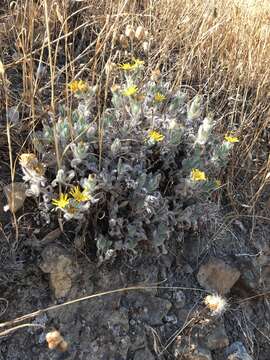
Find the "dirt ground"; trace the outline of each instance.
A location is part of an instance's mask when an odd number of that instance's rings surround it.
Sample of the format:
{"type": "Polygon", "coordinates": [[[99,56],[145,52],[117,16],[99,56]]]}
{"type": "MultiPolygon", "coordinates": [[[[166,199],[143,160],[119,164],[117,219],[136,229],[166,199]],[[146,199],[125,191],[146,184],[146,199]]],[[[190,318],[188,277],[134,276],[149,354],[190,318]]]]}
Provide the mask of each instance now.
{"type": "MultiPolygon", "coordinates": [[[[269,250],[268,229],[265,224],[251,229],[249,222],[233,222],[211,238],[200,235],[187,235],[179,245],[172,240],[170,250],[167,255],[147,254],[139,254],[135,256],[120,254],[112,261],[99,265],[94,255],[87,246],[79,246],[72,238],[72,232],[42,241],[32,227],[18,217],[21,228],[19,238],[16,242],[10,214],[1,212],[1,253],[0,290],[1,322],[7,321],[39,309],[96,293],[138,285],[143,286],[158,284],[158,289],[135,290],[102,296],[43,313],[25,322],[39,326],[20,329],[0,339],[0,360],[59,359],[89,360],[160,359],[211,359],[215,360],[240,359],[268,360],[270,351],[269,326],[270,322],[269,299],[269,250]],[[226,296],[229,305],[225,313],[214,321],[214,335],[217,339],[213,350],[207,350],[210,328],[202,320],[203,299],[206,293],[198,282],[197,274],[202,264],[206,263],[210,258],[221,259],[238,270],[241,274],[239,279],[226,296]],[[67,353],[48,349],[45,336],[52,329],[58,329],[69,345],[67,353]],[[180,355],[178,350],[185,347],[176,345],[181,339],[191,339],[195,336],[201,337],[200,344],[207,349],[190,356],[187,351],[180,355]],[[243,352],[241,357],[230,357],[228,347],[235,342],[241,342],[250,357],[243,352]],[[65,260],[61,270],[64,274],[60,280],[60,285],[52,278],[53,268],[59,266],[60,258],[65,260]],[[64,277],[68,274],[70,282],[66,283],[64,277]]],[[[43,238],[53,229],[42,229],[43,238]]]]}

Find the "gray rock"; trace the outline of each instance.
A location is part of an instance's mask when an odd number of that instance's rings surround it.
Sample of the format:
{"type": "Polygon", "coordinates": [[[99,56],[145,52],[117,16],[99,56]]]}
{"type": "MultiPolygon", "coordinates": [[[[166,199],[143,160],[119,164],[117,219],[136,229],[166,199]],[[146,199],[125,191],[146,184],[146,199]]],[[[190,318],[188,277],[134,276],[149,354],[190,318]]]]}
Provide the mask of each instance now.
{"type": "Polygon", "coordinates": [[[178,321],[182,327],[192,316],[191,312],[190,314],[190,309],[184,308],[182,309],[178,309],[176,312],[177,317],[178,321]]]}
{"type": "Polygon", "coordinates": [[[206,346],[211,350],[215,350],[224,348],[229,345],[229,340],[226,333],[225,328],[223,323],[218,323],[213,329],[206,337],[206,346]]]}
{"type": "Polygon", "coordinates": [[[245,347],[242,343],[237,341],[229,346],[226,350],[225,353],[227,357],[227,360],[253,360],[251,356],[247,353],[247,351],[245,347]]]}
{"type": "Polygon", "coordinates": [[[170,309],[171,309],[172,305],[168,300],[156,297],[150,297],[146,302],[144,307],[143,310],[142,319],[150,325],[155,326],[164,324],[163,323],[163,319],[167,314],[170,309]]]}
{"type": "Polygon", "coordinates": [[[118,336],[119,337],[127,335],[129,328],[129,322],[127,314],[123,309],[119,309],[118,311],[113,312],[110,316],[108,320],[108,326],[111,330],[114,336],[118,336]]]}
{"type": "Polygon", "coordinates": [[[215,291],[222,295],[228,293],[239,278],[241,273],[235,268],[229,265],[222,260],[217,258],[212,258],[205,264],[201,266],[197,275],[197,279],[201,286],[205,289],[215,291]]]}
{"type": "Polygon", "coordinates": [[[126,298],[128,305],[129,309],[135,314],[131,316],[135,319],[140,320],[150,325],[155,326],[163,324],[163,320],[171,308],[172,306],[171,302],[165,299],[153,296],[149,294],[145,293],[137,293],[135,294],[129,293],[126,298]]]}
{"type": "Polygon", "coordinates": [[[180,309],[184,307],[185,306],[186,298],[186,297],[183,291],[181,290],[176,290],[173,294],[173,305],[178,309],[180,309]]]}
{"type": "Polygon", "coordinates": [[[174,314],[169,314],[171,315],[166,315],[164,319],[166,322],[171,323],[176,325],[178,322],[177,316],[174,314]]]}
{"type": "Polygon", "coordinates": [[[134,356],[134,360],[155,360],[155,358],[152,353],[151,353],[149,349],[145,348],[147,349],[141,349],[137,351],[136,352],[134,356]]]}

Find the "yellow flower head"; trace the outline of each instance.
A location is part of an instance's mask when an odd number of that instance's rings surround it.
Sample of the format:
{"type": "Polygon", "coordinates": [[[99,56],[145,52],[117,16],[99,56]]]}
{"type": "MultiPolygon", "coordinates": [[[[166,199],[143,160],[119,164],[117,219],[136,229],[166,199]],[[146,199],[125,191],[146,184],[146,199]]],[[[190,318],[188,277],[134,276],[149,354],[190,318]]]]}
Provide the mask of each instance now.
{"type": "Polygon", "coordinates": [[[137,59],[136,59],[132,62],[134,63],[124,63],[119,65],[120,69],[127,71],[132,71],[138,68],[145,63],[144,62],[144,61],[137,59]]]}
{"type": "Polygon", "coordinates": [[[58,199],[54,199],[52,200],[52,204],[56,206],[61,209],[64,209],[69,203],[69,201],[68,194],[65,194],[61,193],[58,199]]]}
{"type": "Polygon", "coordinates": [[[71,92],[75,93],[80,92],[87,92],[87,91],[89,88],[87,82],[82,80],[74,80],[69,84],[69,88],[71,92]]]}
{"type": "Polygon", "coordinates": [[[221,181],[218,179],[217,178],[214,182],[214,183],[216,187],[220,187],[221,185],[221,181]]]}
{"type": "Polygon", "coordinates": [[[192,168],[191,175],[191,179],[194,181],[203,181],[207,180],[206,175],[203,171],[194,168],[193,170],[192,168]]]}
{"type": "Polygon", "coordinates": [[[131,71],[134,70],[134,64],[128,63],[124,63],[119,65],[120,69],[127,71],[131,71]]]}
{"type": "Polygon", "coordinates": [[[134,63],[137,67],[140,66],[144,65],[144,61],[143,61],[139,59],[135,59],[134,62],[134,63]]]}
{"type": "Polygon", "coordinates": [[[90,200],[90,196],[88,195],[86,191],[81,191],[79,187],[80,186],[77,186],[73,188],[70,192],[70,193],[74,199],[78,202],[84,202],[88,200],[90,200]]]}
{"type": "Polygon", "coordinates": [[[224,137],[227,142],[231,143],[235,143],[239,142],[239,138],[237,137],[236,137],[229,135],[225,135],[225,137],[224,137]]]}
{"type": "Polygon", "coordinates": [[[157,92],[154,96],[154,100],[157,102],[163,102],[166,98],[164,95],[159,92],[157,92]]]}
{"type": "Polygon", "coordinates": [[[123,91],[123,95],[126,96],[132,96],[136,94],[137,94],[138,90],[137,86],[133,85],[134,86],[131,86],[127,88],[123,91]]]}
{"type": "Polygon", "coordinates": [[[162,141],[164,139],[164,135],[154,130],[151,130],[148,135],[148,138],[153,141],[158,142],[162,141]]]}

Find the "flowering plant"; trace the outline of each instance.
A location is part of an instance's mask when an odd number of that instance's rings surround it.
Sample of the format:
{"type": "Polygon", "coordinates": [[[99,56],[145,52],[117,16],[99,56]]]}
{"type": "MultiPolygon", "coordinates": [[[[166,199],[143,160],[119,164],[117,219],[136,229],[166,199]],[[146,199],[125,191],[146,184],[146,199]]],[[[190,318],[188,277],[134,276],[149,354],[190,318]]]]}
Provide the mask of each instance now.
{"type": "Polygon", "coordinates": [[[170,83],[162,81],[162,76],[153,76],[143,83],[144,62],[135,58],[131,63],[125,63],[118,66],[119,82],[112,86],[111,106],[102,113],[98,128],[95,118],[96,87],[91,87],[81,80],[70,83],[70,91],[77,97],[77,107],[70,113],[69,109],[60,106],[56,124],[49,120],[43,124],[43,131],[34,133],[33,144],[40,154],[41,162],[34,154],[22,155],[21,160],[25,180],[29,185],[29,195],[36,196],[44,195],[40,203],[42,214],[46,213],[46,220],[51,222],[53,210],[63,215],[66,220],[79,220],[77,233],[87,226],[89,235],[96,244],[98,253],[101,258],[107,258],[109,254],[119,250],[137,251],[142,248],[151,248],[161,252],[166,252],[169,238],[179,238],[186,229],[198,229],[200,224],[211,220],[211,210],[205,212],[205,205],[209,209],[216,209],[212,201],[211,194],[222,186],[218,177],[222,166],[225,166],[230,150],[238,140],[234,135],[227,135],[221,140],[212,133],[214,122],[212,114],[205,114],[202,95],[192,96],[180,88],[174,91],[170,91],[170,83]],[[60,156],[60,168],[45,177],[46,153],[54,156],[55,138],[60,156]]]}

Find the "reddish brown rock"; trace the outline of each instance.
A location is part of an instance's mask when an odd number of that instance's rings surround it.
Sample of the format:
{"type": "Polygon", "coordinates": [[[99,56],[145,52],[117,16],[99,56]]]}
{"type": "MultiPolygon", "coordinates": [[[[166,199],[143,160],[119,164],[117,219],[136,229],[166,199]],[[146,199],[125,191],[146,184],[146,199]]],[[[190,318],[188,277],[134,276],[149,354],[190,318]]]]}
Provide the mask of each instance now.
{"type": "Polygon", "coordinates": [[[197,275],[197,279],[200,284],[203,288],[217,292],[219,294],[223,295],[228,293],[239,278],[241,273],[235,268],[229,265],[222,260],[217,258],[211,258],[207,263],[201,266],[197,275]]]}

